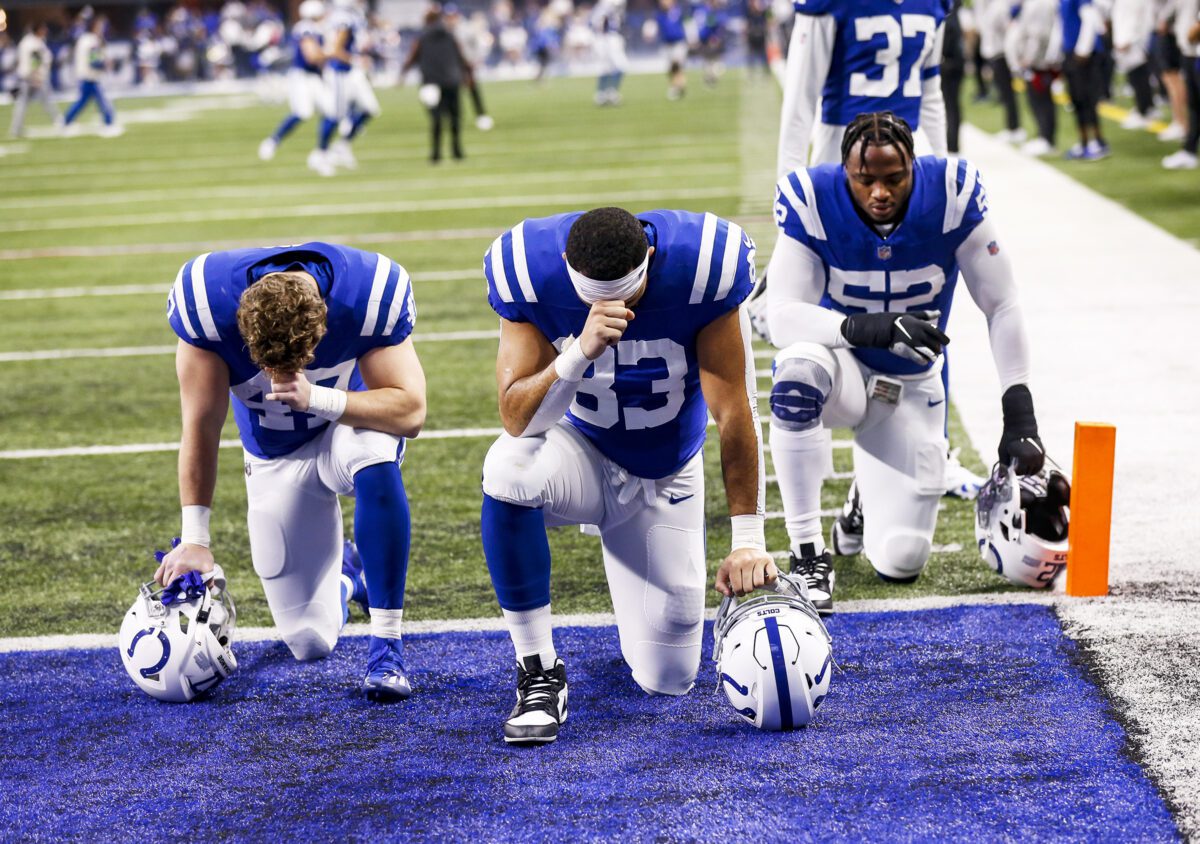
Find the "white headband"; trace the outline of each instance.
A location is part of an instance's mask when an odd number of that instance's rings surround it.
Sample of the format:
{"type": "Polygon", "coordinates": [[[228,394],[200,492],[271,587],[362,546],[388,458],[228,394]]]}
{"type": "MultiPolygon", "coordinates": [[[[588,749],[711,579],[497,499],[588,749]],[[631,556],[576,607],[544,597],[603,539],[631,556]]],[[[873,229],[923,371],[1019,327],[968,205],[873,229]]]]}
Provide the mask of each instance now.
{"type": "Polygon", "coordinates": [[[628,301],[640,288],[647,269],[650,253],[648,248],[646,254],[638,266],[621,278],[610,280],[594,280],[576,270],[564,259],[569,277],[580,299],[590,305],[602,300],[613,300],[628,301]]]}

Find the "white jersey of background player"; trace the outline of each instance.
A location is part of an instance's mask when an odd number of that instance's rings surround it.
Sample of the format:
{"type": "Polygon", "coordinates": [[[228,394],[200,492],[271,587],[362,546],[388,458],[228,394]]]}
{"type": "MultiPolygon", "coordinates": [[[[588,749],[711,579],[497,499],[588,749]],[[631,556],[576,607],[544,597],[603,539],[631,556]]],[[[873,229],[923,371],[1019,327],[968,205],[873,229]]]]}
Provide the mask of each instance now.
{"type": "Polygon", "coordinates": [[[327,90],[324,116],[316,148],[308,159],[309,167],[323,176],[333,175],[335,166],[353,169],[358,165],[349,146],[367,122],[382,113],[379,102],[359,60],[364,40],[367,36],[367,22],[355,0],[332,0],[332,8],[325,22],[324,42],[326,54],[323,76],[327,90]],[[337,141],[332,141],[335,130],[338,134],[337,141]]]}
{"type": "Polygon", "coordinates": [[[625,0],[598,0],[591,14],[591,25],[595,33],[595,50],[601,65],[601,72],[598,78],[595,100],[597,105],[617,105],[621,100],[619,89],[624,74],[628,68],[625,38],[622,30],[627,6],[625,0]]]}
{"type": "Polygon", "coordinates": [[[770,263],[767,312],[772,339],[780,349],[773,366],[771,449],[784,505],[794,570],[805,574],[818,609],[832,611],[833,569],[821,536],[821,480],[832,468],[829,428],[848,427],[854,431],[855,484],[842,517],[834,524],[833,545],[838,554],[862,551],[884,580],[909,583],[919,577],[930,555],[946,459],[942,349],[948,313],[960,269],[971,297],[987,316],[993,354],[1003,390],[1004,433],[998,450],[1001,463],[1015,460],[1019,474],[1040,470],[1043,458],[1030,393],[1028,343],[1008,257],[987,214],[986,195],[975,166],[963,160],[913,156],[913,135],[901,120],[885,113],[863,115],[847,128],[845,162],[792,171],[778,182],[775,216],[781,232],[770,263]]]}
{"type": "Polygon", "coordinates": [[[260,143],[258,154],[260,159],[265,161],[273,159],[279,144],[302,122],[311,119],[318,110],[324,115],[329,109],[325,102],[327,90],[322,76],[324,60],[322,48],[321,21],[325,14],[325,6],[322,0],[303,0],[298,9],[300,18],[291,29],[292,57],[286,79],[289,108],[289,113],[279,124],[273,134],[260,143]]]}
{"type": "Polygon", "coordinates": [[[845,127],[863,112],[893,111],[915,129],[920,129],[918,151],[946,155],[946,117],[940,82],[943,25],[950,3],[945,0],[795,0],[796,16],[788,54],[781,121],[777,176],[808,165],[840,161],[840,144],[845,127]]]}

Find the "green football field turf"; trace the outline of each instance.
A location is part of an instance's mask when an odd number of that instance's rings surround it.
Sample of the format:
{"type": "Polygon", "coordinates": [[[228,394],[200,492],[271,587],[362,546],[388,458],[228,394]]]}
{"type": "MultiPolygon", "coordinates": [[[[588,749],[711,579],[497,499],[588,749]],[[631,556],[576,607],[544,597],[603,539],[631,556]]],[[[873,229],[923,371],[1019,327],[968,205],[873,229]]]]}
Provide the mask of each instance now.
{"type": "MultiPolygon", "coordinates": [[[[269,164],[257,161],[255,147],[284,113],[279,105],[244,106],[234,97],[186,122],[143,122],[133,118],[164,112],[169,100],[117,103],[130,128],[120,139],[34,139],[26,151],[0,157],[0,381],[0,451],[171,442],[179,432],[177,388],[170,354],[26,360],[28,352],[170,346],[174,340],[165,320],[165,295],[183,261],[201,252],[244,245],[341,239],[394,257],[413,273],[419,314],[416,344],[429,380],[428,432],[498,427],[493,374],[495,339],[449,340],[424,335],[495,329],[479,264],[495,236],[524,217],[604,204],[708,210],[740,221],[758,241],[760,271],[775,240],[771,208],[779,91],[773,80],[727,75],[715,90],[694,83],[685,101],[667,103],[658,77],[630,77],[621,108],[599,109],[592,104],[590,80],[494,84],[486,90],[498,127],[489,134],[466,130],[466,162],[428,165],[425,118],[411,89],[381,92],[385,113],[358,143],[359,170],[320,180],[303,167],[314,126],[303,125],[269,164]],[[28,298],[26,291],[131,286],[132,294],[28,298]]],[[[179,528],[174,452],[0,460],[0,636],[115,631],[140,582],[153,572],[151,549],[164,547],[179,528]]],[[[416,619],[497,615],[478,536],[479,475],[489,436],[411,441],[404,468],[415,524],[406,617],[416,619]]],[[[918,584],[900,588],[879,583],[863,558],[838,559],[838,599],[1000,591],[1008,587],[984,567],[974,549],[972,504],[947,499],[935,541],[940,546],[918,584]]],[[[230,577],[244,625],[271,623],[248,557],[240,451],[223,449],[213,525],[214,551],[230,577]]],[[[552,532],[556,612],[609,611],[597,539],[563,528],[552,532]]],[[[706,448],[709,567],[714,571],[730,541],[715,435],[706,448]]],[[[840,506],[849,483],[850,451],[835,451],[838,479],[826,482],[824,508],[840,506]]],[[[772,550],[787,547],[781,516],[767,522],[772,550]]],[[[970,464],[983,469],[956,422],[951,434],[970,464]]],[[[778,491],[770,486],[767,509],[781,511],[778,491]]],[[[762,346],[758,367],[769,369],[770,352],[762,346]]]]}

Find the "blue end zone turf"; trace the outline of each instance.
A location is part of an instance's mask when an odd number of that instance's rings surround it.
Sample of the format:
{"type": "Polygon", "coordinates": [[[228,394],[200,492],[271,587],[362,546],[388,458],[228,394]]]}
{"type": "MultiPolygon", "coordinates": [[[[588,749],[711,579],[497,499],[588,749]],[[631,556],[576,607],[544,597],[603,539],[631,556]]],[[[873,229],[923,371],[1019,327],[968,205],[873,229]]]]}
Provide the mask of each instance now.
{"type": "Polygon", "coordinates": [[[357,697],[367,640],[349,639],[321,663],[296,664],[281,643],[238,644],[239,672],[206,703],[161,705],[134,689],[114,651],[0,654],[0,836],[126,840],[222,838],[556,839],[598,838],[752,840],[974,839],[1177,840],[1178,832],[1159,794],[1125,751],[1125,738],[1049,608],[1014,606],[834,616],[830,626],[841,671],[811,727],[791,734],[764,734],[738,722],[716,686],[712,664],[705,661],[698,687],[685,698],[648,698],[630,681],[612,628],[558,630],[558,647],[568,664],[572,710],[558,744],[532,750],[508,748],[499,727],[513,701],[515,669],[507,636],[493,632],[409,636],[408,659],[416,694],[409,702],[384,708],[357,697]]]}

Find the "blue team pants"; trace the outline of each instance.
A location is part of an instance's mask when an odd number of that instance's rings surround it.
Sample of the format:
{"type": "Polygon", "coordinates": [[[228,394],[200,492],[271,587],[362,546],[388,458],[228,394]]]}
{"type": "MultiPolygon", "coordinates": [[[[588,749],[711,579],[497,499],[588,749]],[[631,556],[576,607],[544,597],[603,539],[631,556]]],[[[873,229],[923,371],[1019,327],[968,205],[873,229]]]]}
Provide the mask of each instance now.
{"type": "Polygon", "coordinates": [[[95,99],[106,125],[112,125],[114,118],[114,113],[98,82],[89,80],[80,82],[80,91],[79,98],[70,108],[65,116],[64,121],[66,125],[71,124],[91,99],[95,99]]]}

